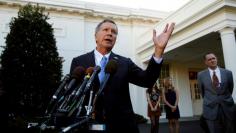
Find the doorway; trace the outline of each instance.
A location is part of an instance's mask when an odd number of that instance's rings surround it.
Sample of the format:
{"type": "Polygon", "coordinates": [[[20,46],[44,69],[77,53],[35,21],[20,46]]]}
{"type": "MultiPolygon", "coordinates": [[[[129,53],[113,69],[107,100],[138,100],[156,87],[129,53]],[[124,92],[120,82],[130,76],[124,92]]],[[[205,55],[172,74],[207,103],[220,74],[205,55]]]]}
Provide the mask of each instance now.
{"type": "Polygon", "coordinates": [[[193,110],[193,114],[194,116],[198,116],[202,114],[202,98],[200,90],[198,87],[197,82],[197,72],[193,71],[190,71],[189,73],[190,87],[191,97],[193,110]]]}

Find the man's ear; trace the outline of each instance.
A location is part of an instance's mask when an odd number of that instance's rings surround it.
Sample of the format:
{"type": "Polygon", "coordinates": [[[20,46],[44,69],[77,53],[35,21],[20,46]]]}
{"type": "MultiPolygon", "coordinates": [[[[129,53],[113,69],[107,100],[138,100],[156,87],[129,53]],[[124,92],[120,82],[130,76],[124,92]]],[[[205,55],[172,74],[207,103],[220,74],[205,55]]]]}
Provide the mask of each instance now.
{"type": "Polygon", "coordinates": [[[95,42],[97,42],[97,36],[96,38],[97,34],[95,32],[94,36],[95,38],[95,42]]]}

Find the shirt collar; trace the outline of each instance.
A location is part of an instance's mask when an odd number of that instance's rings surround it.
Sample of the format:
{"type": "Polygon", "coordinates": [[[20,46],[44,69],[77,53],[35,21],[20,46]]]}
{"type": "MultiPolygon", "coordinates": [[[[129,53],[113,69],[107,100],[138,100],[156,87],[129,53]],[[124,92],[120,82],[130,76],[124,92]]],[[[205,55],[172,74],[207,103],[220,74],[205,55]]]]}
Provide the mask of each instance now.
{"type": "Polygon", "coordinates": [[[218,66],[215,70],[213,70],[209,68],[208,69],[210,73],[211,78],[213,74],[213,71],[215,71],[216,74],[220,82],[221,82],[221,76],[219,67],[218,66]]]}
{"type": "Polygon", "coordinates": [[[213,73],[214,70],[215,72],[216,74],[220,82],[221,82],[220,70],[218,66],[215,70],[210,69],[209,67],[208,69],[212,78],[213,73]]]}
{"type": "Polygon", "coordinates": [[[208,69],[211,74],[213,74],[213,71],[215,71],[217,73],[221,72],[220,71],[218,67],[214,70],[210,69],[209,67],[208,69]]]}
{"type": "Polygon", "coordinates": [[[112,52],[106,53],[108,54],[103,55],[98,51],[95,49],[94,51],[96,63],[96,65],[100,65],[100,62],[103,56],[105,56],[108,60],[109,58],[109,57],[111,53],[112,52]]]}

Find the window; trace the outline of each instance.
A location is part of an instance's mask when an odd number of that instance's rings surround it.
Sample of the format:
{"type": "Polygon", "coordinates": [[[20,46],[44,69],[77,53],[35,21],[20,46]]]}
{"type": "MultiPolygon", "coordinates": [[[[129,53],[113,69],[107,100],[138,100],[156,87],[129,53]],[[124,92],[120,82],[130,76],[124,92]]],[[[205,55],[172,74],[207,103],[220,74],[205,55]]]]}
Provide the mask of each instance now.
{"type": "Polygon", "coordinates": [[[200,90],[197,85],[197,72],[193,71],[189,71],[190,86],[191,96],[191,97],[193,100],[197,100],[201,99],[201,94],[200,90]]]}

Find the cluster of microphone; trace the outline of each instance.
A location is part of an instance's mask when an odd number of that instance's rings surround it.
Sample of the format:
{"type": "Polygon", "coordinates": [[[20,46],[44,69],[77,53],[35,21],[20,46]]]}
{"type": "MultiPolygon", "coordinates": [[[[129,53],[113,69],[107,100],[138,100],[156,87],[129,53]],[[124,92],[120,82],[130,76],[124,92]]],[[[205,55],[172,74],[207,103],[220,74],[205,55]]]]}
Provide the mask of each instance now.
{"type": "Polygon", "coordinates": [[[48,107],[45,112],[46,115],[50,117],[55,115],[57,113],[64,113],[65,117],[71,118],[72,117],[78,117],[91,116],[92,113],[96,104],[97,99],[101,94],[106,86],[107,83],[113,74],[116,72],[117,68],[117,62],[114,60],[109,60],[105,68],[105,77],[103,81],[100,85],[98,90],[94,92],[93,87],[96,77],[98,77],[98,74],[101,70],[100,66],[90,67],[85,70],[85,68],[80,66],[76,67],[73,71],[72,74],[68,74],[64,77],[59,86],[51,98],[48,107]],[[81,116],[81,111],[86,109],[86,113],[81,116]],[[88,97],[89,100],[85,102],[85,97],[88,97]]]}

